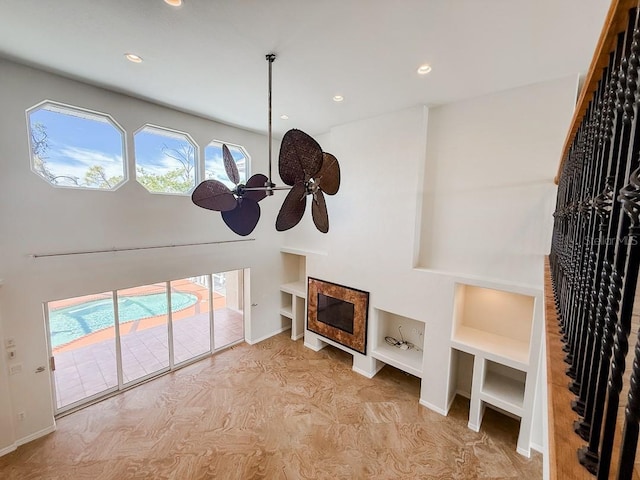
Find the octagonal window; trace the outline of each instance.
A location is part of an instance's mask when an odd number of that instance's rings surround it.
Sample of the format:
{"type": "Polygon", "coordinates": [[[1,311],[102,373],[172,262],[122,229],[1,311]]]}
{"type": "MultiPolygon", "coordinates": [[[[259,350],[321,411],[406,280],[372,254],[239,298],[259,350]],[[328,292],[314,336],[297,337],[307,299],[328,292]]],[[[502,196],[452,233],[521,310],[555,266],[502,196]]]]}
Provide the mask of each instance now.
{"type": "MultiPolygon", "coordinates": [[[[205,179],[213,179],[221,181],[231,189],[235,186],[232,181],[228,178],[224,167],[222,149],[223,142],[213,141],[205,147],[205,179]]],[[[243,147],[238,145],[234,145],[224,142],[229,149],[236,163],[240,176],[240,183],[245,184],[249,175],[249,171],[250,157],[243,147]]]]}
{"type": "Polygon", "coordinates": [[[31,166],[31,170],[53,186],[105,190],[114,190],[128,178],[124,157],[124,130],[108,115],[50,102],[45,102],[27,111],[29,135],[31,166]]]}
{"type": "Polygon", "coordinates": [[[136,180],[150,192],[155,193],[177,194],[188,195],[195,186],[196,178],[196,166],[197,148],[194,141],[188,134],[156,126],[146,125],[134,135],[134,139],[136,170],[136,180]]]}

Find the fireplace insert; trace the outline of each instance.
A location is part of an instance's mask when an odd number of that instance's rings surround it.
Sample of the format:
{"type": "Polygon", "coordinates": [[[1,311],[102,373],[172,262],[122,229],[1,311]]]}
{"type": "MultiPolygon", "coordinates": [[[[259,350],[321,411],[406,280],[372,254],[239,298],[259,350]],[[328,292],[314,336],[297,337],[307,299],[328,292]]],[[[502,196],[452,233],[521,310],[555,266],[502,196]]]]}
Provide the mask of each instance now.
{"type": "Polygon", "coordinates": [[[310,277],[308,277],[308,306],[307,329],[365,355],[366,355],[366,342],[369,294],[370,293],[310,277]]]}

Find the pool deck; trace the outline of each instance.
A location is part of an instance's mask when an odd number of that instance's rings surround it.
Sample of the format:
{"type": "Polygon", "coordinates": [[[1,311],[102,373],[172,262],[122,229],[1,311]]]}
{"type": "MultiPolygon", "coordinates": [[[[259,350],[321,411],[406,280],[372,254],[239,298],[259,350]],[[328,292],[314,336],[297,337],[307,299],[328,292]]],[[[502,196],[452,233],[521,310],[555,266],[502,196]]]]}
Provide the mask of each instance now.
{"type": "MultiPolygon", "coordinates": [[[[191,294],[196,296],[198,300],[195,304],[182,310],[172,313],[172,318],[174,322],[202,313],[209,313],[208,288],[192,283],[186,280],[171,281],[171,291],[191,294]]],[[[114,327],[109,327],[89,334],[54,348],[52,352],[56,355],[61,352],[73,350],[83,346],[114,338],[114,327]]],[[[138,320],[122,323],[120,327],[121,335],[143,330],[160,325],[167,325],[167,315],[159,315],[138,320]]],[[[111,298],[111,292],[88,296],[49,302],[49,309],[55,309],[64,308],[86,302],[111,298]]],[[[136,287],[119,291],[119,296],[135,296],[165,293],[165,283],[136,287]]],[[[226,307],[226,298],[215,291],[213,297],[214,310],[226,307]]]]}

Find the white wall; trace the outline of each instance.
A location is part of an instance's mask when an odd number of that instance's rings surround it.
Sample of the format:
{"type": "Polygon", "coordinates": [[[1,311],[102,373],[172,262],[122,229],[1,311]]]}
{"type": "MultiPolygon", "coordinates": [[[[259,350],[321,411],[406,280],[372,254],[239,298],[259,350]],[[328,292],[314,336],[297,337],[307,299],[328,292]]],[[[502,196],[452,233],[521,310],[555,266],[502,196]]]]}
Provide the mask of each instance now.
{"type": "MultiPolygon", "coordinates": [[[[413,108],[340,126],[317,138],[324,150],[336,155],[341,165],[342,185],[336,197],[327,197],[330,225],[327,237],[315,233],[310,214],[302,220],[302,225],[287,233],[282,246],[327,253],[308,257],[306,274],[370,292],[370,306],[425,322],[424,372],[421,396],[422,403],[446,413],[450,399],[451,357],[450,342],[455,282],[467,279],[490,285],[517,285],[543,294],[542,266],[550,242],[555,188],[552,182],[575,100],[576,78],[565,78],[437,108],[413,108]]],[[[533,444],[542,445],[542,400],[535,406],[533,444]]],[[[536,338],[534,349],[538,349],[541,338],[536,338]]],[[[540,313],[535,321],[543,321],[540,313]]]]}
{"type": "Polygon", "coordinates": [[[114,192],[90,191],[54,188],[30,171],[25,110],[43,100],[48,99],[110,114],[127,130],[127,149],[130,160],[133,152],[132,133],[147,122],[188,132],[202,147],[214,138],[245,146],[251,156],[253,172],[266,172],[267,144],[265,136],[234,128],[5,61],[0,60],[2,107],[0,114],[0,273],[5,283],[0,289],[0,313],[4,336],[16,338],[17,358],[10,363],[22,363],[24,373],[8,377],[9,388],[4,388],[6,369],[0,374],[0,421],[4,423],[8,404],[19,405],[28,417],[22,422],[16,422],[15,411],[10,413],[16,433],[8,436],[1,422],[0,449],[53,426],[50,377],[48,373],[35,373],[36,367],[48,365],[42,302],[51,300],[201,274],[251,267],[251,272],[252,320],[250,340],[262,339],[280,328],[278,282],[272,281],[281,274],[280,256],[277,250],[278,238],[274,226],[279,202],[269,198],[261,202],[262,218],[249,242],[129,252],[33,259],[31,254],[218,241],[238,239],[224,224],[219,214],[201,209],[193,205],[189,197],[150,194],[134,181],[130,181],[114,192]]]}
{"type": "Polygon", "coordinates": [[[471,274],[540,287],[536,266],[549,251],[552,224],[550,220],[554,208],[555,188],[553,181],[575,103],[577,77],[572,76],[430,109],[421,242],[418,266],[441,271],[471,274]]]}

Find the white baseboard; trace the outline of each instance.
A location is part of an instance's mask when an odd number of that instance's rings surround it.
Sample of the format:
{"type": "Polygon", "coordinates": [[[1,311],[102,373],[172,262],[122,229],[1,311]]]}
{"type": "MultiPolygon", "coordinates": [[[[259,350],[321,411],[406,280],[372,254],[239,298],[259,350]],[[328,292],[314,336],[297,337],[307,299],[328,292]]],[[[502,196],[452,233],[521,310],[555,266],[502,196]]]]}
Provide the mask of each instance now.
{"type": "Polygon", "coordinates": [[[16,450],[17,449],[17,445],[14,443],[10,445],[1,449],[0,450],[0,457],[12,452],[16,450]]]}
{"type": "MultiPolygon", "coordinates": [[[[461,390],[456,390],[454,397],[455,400],[455,395],[459,395],[463,397],[463,398],[470,399],[471,397],[471,396],[470,392],[465,391],[461,390]]],[[[450,403],[454,402],[453,401],[452,399],[450,403]]]]}
{"type": "Polygon", "coordinates": [[[295,338],[293,337],[292,336],[292,340],[296,341],[303,338],[304,337],[304,333],[302,333],[298,335],[295,338]]]}
{"type": "Polygon", "coordinates": [[[530,448],[544,455],[544,447],[536,443],[531,442],[530,444],[530,448]]]}
{"type": "Polygon", "coordinates": [[[526,457],[526,458],[530,458],[530,449],[526,449],[518,447],[516,449],[519,454],[526,457]]]}
{"type": "Polygon", "coordinates": [[[479,432],[480,430],[480,426],[478,425],[472,424],[470,421],[467,426],[469,429],[475,432],[479,432]]]}
{"type": "Polygon", "coordinates": [[[363,370],[358,368],[354,366],[352,368],[353,371],[370,379],[374,377],[385,365],[384,363],[380,362],[379,363],[380,365],[376,367],[375,371],[373,372],[363,370]]]}
{"type": "Polygon", "coordinates": [[[321,350],[327,346],[327,344],[325,343],[318,347],[314,346],[313,345],[308,343],[305,340],[304,345],[305,347],[317,352],[321,350]]]}
{"type": "Polygon", "coordinates": [[[431,410],[444,416],[448,416],[448,410],[450,407],[450,405],[448,405],[447,410],[443,410],[443,409],[432,404],[420,398],[419,403],[419,404],[431,410]]]}
{"type": "Polygon", "coordinates": [[[254,345],[267,339],[279,334],[283,332],[292,329],[290,328],[292,327],[288,326],[280,329],[276,331],[266,335],[260,338],[252,340],[247,339],[244,341],[250,345],[254,345]]]}
{"type": "Polygon", "coordinates": [[[54,424],[34,433],[26,436],[19,439],[15,442],[15,446],[18,447],[55,431],[57,426],[54,424]]]}

